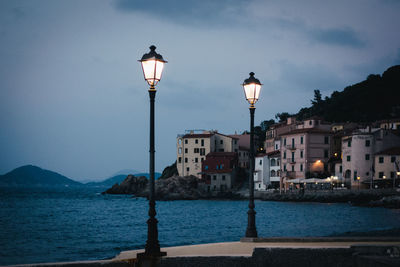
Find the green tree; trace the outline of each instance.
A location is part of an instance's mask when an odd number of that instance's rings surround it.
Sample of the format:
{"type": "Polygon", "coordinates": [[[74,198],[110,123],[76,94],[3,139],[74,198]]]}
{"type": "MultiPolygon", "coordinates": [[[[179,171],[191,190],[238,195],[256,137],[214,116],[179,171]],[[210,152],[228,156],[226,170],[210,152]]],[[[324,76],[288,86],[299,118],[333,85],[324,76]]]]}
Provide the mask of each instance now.
{"type": "Polygon", "coordinates": [[[288,117],[293,116],[287,112],[283,112],[281,113],[277,113],[275,116],[275,118],[279,120],[279,122],[283,122],[287,120],[288,117]]]}

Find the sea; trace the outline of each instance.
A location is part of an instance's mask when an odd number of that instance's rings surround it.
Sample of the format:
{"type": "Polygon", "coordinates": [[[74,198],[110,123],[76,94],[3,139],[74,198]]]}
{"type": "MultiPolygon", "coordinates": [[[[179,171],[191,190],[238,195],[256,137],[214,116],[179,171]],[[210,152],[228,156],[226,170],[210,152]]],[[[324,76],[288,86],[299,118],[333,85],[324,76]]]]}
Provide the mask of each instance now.
{"type": "MultiPolygon", "coordinates": [[[[0,189],[0,265],[109,259],[124,251],[144,248],[147,236],[148,202],[145,198],[136,198],[129,195],[101,195],[106,188],[92,187],[38,187],[34,188],[8,187],[0,189]]],[[[344,203],[301,203],[256,201],[256,224],[259,237],[276,237],[291,236],[296,237],[341,235],[350,232],[365,232],[379,230],[386,230],[400,227],[400,210],[380,208],[359,207],[344,203]]],[[[248,201],[212,200],[192,200],[190,201],[158,201],[156,205],[160,246],[165,247],[218,242],[237,241],[244,236],[247,224],[248,201]]]]}

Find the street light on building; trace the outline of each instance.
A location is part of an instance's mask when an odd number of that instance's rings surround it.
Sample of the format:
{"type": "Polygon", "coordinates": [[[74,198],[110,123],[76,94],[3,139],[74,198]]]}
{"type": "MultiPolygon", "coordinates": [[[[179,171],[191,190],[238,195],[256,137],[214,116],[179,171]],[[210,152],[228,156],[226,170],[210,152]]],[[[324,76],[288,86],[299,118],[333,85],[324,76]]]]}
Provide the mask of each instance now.
{"type": "Polygon", "coordinates": [[[358,191],[360,188],[360,176],[357,177],[358,185],[358,191]]]}
{"type": "Polygon", "coordinates": [[[155,87],[161,79],[162,74],[165,62],[167,63],[160,54],[155,51],[156,48],[153,44],[150,48],[150,52],[143,55],[140,61],[145,79],[151,88],[148,90],[150,99],[150,156],[150,163],[149,167],[150,177],[149,181],[150,185],[149,194],[149,218],[147,222],[148,226],[148,230],[147,239],[145,247],[145,252],[138,255],[138,258],[142,258],[152,260],[166,255],[166,252],[161,252],[158,237],[157,222],[155,204],[155,180],[154,176],[155,164],[155,155],[154,132],[154,107],[156,91],[155,87]]]}
{"type": "Polygon", "coordinates": [[[255,217],[256,213],[254,209],[255,208],[254,201],[254,179],[253,175],[254,171],[254,123],[255,103],[258,101],[262,84],[261,84],[259,80],[254,77],[254,73],[252,71],[249,78],[245,80],[242,85],[244,90],[245,96],[250,105],[249,109],[250,111],[250,160],[249,183],[249,198],[248,223],[246,231],[245,237],[257,237],[257,233],[255,221],[255,217]]]}

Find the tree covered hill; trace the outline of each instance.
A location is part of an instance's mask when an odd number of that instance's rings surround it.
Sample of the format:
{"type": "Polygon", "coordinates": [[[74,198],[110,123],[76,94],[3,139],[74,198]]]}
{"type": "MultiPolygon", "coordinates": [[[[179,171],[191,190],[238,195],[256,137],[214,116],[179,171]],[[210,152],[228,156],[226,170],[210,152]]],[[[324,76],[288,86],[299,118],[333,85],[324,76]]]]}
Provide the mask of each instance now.
{"type": "Polygon", "coordinates": [[[318,116],[329,122],[371,122],[396,117],[400,117],[400,64],[389,68],[381,75],[370,74],[367,79],[361,82],[347,87],[341,92],[335,91],[328,97],[323,98],[318,90],[314,90],[314,99],[311,101],[312,107],[302,108],[296,115],[297,119],[302,120],[308,117],[314,116],[318,116]]]}
{"type": "Polygon", "coordinates": [[[31,165],[26,165],[15,169],[3,175],[0,175],[0,185],[3,186],[79,186],[83,184],[72,180],[60,174],[31,165]]]}

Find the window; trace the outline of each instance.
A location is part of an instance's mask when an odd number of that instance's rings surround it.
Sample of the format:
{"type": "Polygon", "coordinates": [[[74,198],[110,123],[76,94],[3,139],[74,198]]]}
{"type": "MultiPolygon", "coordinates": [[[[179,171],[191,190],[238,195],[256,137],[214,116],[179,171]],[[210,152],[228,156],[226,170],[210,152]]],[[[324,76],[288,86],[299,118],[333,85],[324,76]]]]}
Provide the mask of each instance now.
{"type": "Polygon", "coordinates": [[[286,138],[284,138],[284,145],[286,145],[286,138]]]}
{"type": "Polygon", "coordinates": [[[182,144],[182,139],[180,137],[178,140],[178,144],[182,144]]]}
{"type": "Polygon", "coordinates": [[[300,171],[303,171],[303,164],[300,164],[300,171]]]}
{"type": "Polygon", "coordinates": [[[329,138],[330,137],[326,136],[324,138],[324,144],[329,144],[329,138]]]}
{"type": "Polygon", "coordinates": [[[370,154],[365,154],[365,160],[370,160],[370,154]]]}
{"type": "Polygon", "coordinates": [[[304,140],[303,136],[301,136],[301,140],[300,138],[301,144],[303,144],[304,140]]]}
{"type": "Polygon", "coordinates": [[[188,158],[185,158],[185,163],[189,162],[188,161],[188,158]]]}
{"type": "Polygon", "coordinates": [[[347,144],[348,147],[351,147],[351,140],[349,140],[347,144]]]}
{"type": "Polygon", "coordinates": [[[324,152],[324,157],[327,158],[328,158],[328,150],[325,149],[324,152]]]}
{"type": "Polygon", "coordinates": [[[292,172],[294,172],[294,165],[292,165],[291,168],[292,172]]]}
{"type": "Polygon", "coordinates": [[[341,164],[339,167],[339,172],[342,173],[343,169],[341,164]]]}
{"type": "Polygon", "coordinates": [[[391,160],[392,163],[395,162],[396,158],[397,157],[393,156],[392,155],[391,160]]]}
{"type": "Polygon", "coordinates": [[[353,176],[354,181],[358,180],[357,179],[357,171],[354,171],[353,176]]]}
{"type": "Polygon", "coordinates": [[[201,162],[205,161],[204,160],[203,156],[201,159],[201,162]]]}
{"type": "Polygon", "coordinates": [[[384,174],[384,172],[379,172],[379,178],[383,178],[384,174]]]}
{"type": "Polygon", "coordinates": [[[284,171],[287,171],[286,164],[284,166],[284,171]]]}
{"type": "Polygon", "coordinates": [[[205,148],[201,148],[200,151],[200,155],[203,156],[205,155],[205,148]]]}
{"type": "Polygon", "coordinates": [[[395,176],[395,172],[390,172],[390,178],[392,178],[392,180],[395,176]]]}
{"type": "Polygon", "coordinates": [[[205,165],[204,169],[207,170],[208,170],[208,165],[205,165]]]}
{"type": "Polygon", "coordinates": [[[194,148],[194,153],[199,153],[199,148],[194,148]]]}
{"type": "Polygon", "coordinates": [[[213,180],[216,180],[216,175],[213,175],[213,180]]]}
{"type": "Polygon", "coordinates": [[[178,159],[178,163],[181,163],[182,159],[180,156],[178,159]]]}
{"type": "Polygon", "coordinates": [[[198,158],[195,158],[195,163],[198,163],[198,158]]]}
{"type": "Polygon", "coordinates": [[[295,152],[292,152],[291,156],[292,160],[291,158],[292,162],[294,162],[294,156],[295,152]]]}
{"type": "Polygon", "coordinates": [[[303,158],[303,150],[301,150],[300,153],[300,157],[303,158]]]}
{"type": "Polygon", "coordinates": [[[220,144],[223,144],[223,140],[220,140],[220,144]]]}
{"type": "Polygon", "coordinates": [[[195,139],[195,144],[198,144],[198,139],[195,139]]]}
{"type": "Polygon", "coordinates": [[[234,144],[236,145],[237,144],[237,140],[234,140],[234,144]]]}
{"type": "Polygon", "coordinates": [[[185,153],[188,153],[188,149],[186,147],[185,149],[185,153]]]}
{"type": "Polygon", "coordinates": [[[222,175],[222,180],[225,181],[225,175],[222,175]]]}
{"type": "Polygon", "coordinates": [[[283,159],[286,159],[286,150],[283,155],[283,159]]]}
{"type": "Polygon", "coordinates": [[[259,165],[262,165],[262,158],[259,162],[259,165]]]}
{"type": "Polygon", "coordinates": [[[190,168],[188,166],[186,169],[188,173],[190,169],[190,168]]]}
{"type": "Polygon", "coordinates": [[[351,160],[351,156],[347,156],[347,161],[350,162],[351,160]]]}
{"type": "Polygon", "coordinates": [[[204,139],[201,139],[201,146],[204,146],[204,139]]]}
{"type": "Polygon", "coordinates": [[[384,158],[383,157],[379,157],[379,163],[384,163],[384,158]]]}
{"type": "Polygon", "coordinates": [[[224,149],[219,149],[219,152],[224,152],[224,149]]]}
{"type": "Polygon", "coordinates": [[[365,142],[365,146],[368,147],[370,147],[370,140],[366,140],[365,142]]]}
{"type": "Polygon", "coordinates": [[[186,138],[185,140],[185,144],[188,144],[188,140],[186,138]]]}
{"type": "Polygon", "coordinates": [[[220,167],[221,171],[224,167],[224,164],[221,164],[220,167]]]}
{"type": "Polygon", "coordinates": [[[295,140],[296,139],[292,138],[292,147],[296,146],[295,145],[295,140]]]}
{"type": "Polygon", "coordinates": [[[312,125],[312,121],[310,119],[309,124],[310,125],[312,125]]]}
{"type": "Polygon", "coordinates": [[[275,144],[275,150],[278,150],[278,146],[279,145],[275,144]]]}
{"type": "Polygon", "coordinates": [[[180,146],[178,149],[178,154],[182,154],[182,148],[180,146]]]}
{"type": "Polygon", "coordinates": [[[213,190],[216,191],[216,185],[214,185],[213,190]]]}

